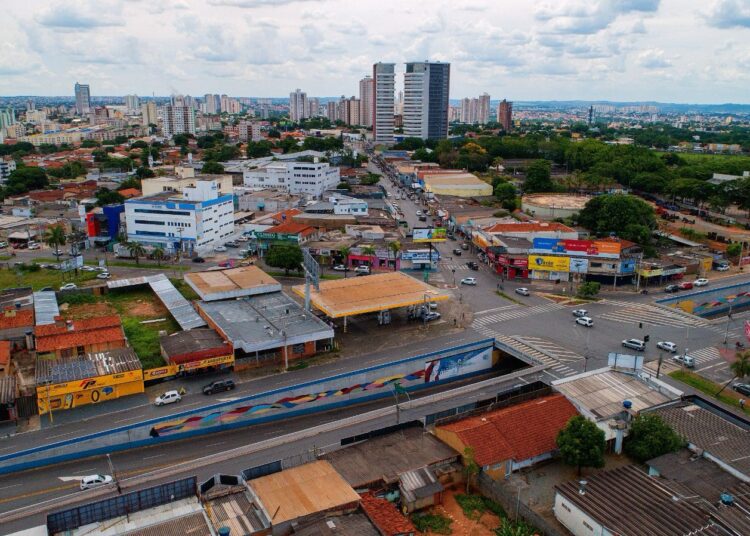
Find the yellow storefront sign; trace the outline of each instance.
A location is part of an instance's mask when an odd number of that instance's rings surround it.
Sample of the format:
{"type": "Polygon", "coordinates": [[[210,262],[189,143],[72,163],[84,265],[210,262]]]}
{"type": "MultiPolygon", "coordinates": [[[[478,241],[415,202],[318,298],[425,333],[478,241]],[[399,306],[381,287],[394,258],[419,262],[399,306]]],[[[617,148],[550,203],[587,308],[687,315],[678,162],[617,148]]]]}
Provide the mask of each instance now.
{"type": "Polygon", "coordinates": [[[234,358],[233,354],[223,356],[219,356],[198,361],[186,363],[179,365],[180,370],[192,370],[214,366],[234,363],[234,358]]]}
{"type": "Polygon", "coordinates": [[[142,381],[143,377],[142,370],[137,370],[89,378],[51,385],[37,386],[37,392],[38,396],[49,397],[74,393],[82,391],[102,388],[135,381],[142,381]]]}
{"type": "Polygon", "coordinates": [[[528,260],[528,267],[530,270],[563,272],[569,272],[570,266],[570,258],[568,257],[547,256],[535,255],[529,255],[528,260]]]}
{"type": "Polygon", "coordinates": [[[663,268],[659,267],[660,268],[643,268],[637,272],[643,277],[652,277],[659,276],[663,275],[663,268]]]}
{"type": "Polygon", "coordinates": [[[143,371],[143,377],[144,381],[152,380],[174,376],[179,372],[179,367],[176,365],[165,365],[165,366],[149,369],[143,371]]]}

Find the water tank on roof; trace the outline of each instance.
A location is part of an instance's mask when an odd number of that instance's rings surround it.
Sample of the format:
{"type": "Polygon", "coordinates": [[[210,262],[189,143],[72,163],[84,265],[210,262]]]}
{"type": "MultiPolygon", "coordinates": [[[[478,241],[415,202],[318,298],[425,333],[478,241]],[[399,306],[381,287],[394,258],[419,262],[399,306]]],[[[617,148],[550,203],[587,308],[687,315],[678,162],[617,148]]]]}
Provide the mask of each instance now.
{"type": "Polygon", "coordinates": [[[720,495],[720,499],[723,505],[729,506],[733,505],[734,499],[732,495],[728,493],[723,493],[720,495]]]}
{"type": "Polygon", "coordinates": [[[632,407],[632,401],[628,400],[624,400],[623,402],[623,406],[626,410],[630,410],[632,407]]]}

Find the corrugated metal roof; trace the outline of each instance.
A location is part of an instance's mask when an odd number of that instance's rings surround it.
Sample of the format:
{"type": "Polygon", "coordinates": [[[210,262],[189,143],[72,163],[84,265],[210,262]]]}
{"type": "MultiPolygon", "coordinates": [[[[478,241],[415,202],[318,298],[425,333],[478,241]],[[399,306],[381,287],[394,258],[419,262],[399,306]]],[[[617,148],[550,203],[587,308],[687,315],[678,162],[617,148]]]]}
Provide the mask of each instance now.
{"type": "Polygon", "coordinates": [[[16,381],[15,376],[7,376],[3,377],[0,377],[0,404],[9,404],[14,402],[16,397],[16,381]]]}
{"type": "Polygon", "coordinates": [[[102,352],[92,353],[76,358],[54,359],[38,358],[36,368],[36,385],[54,384],[106,375],[141,369],[141,363],[134,351],[130,348],[121,348],[102,352]]]}
{"type": "Polygon", "coordinates": [[[178,518],[156,523],[150,526],[123,533],[123,536],[214,536],[204,513],[202,512],[196,512],[178,518]]]}
{"type": "Polygon", "coordinates": [[[404,472],[400,476],[400,480],[401,488],[407,500],[412,501],[431,496],[444,490],[445,489],[428,467],[423,467],[416,470],[404,472]]]}
{"type": "Polygon", "coordinates": [[[55,291],[38,291],[33,293],[34,303],[35,321],[36,325],[46,325],[55,323],[55,317],[60,314],[55,291]]]}

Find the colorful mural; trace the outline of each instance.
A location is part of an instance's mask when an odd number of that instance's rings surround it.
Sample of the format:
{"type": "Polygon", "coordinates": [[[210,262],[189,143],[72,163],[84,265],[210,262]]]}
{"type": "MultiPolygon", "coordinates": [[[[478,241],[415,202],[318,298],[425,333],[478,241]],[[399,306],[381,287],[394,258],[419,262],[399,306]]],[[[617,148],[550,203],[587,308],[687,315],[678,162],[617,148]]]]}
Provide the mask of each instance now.
{"type": "MultiPolygon", "coordinates": [[[[714,310],[720,310],[731,306],[735,308],[744,307],[750,302],[750,292],[744,291],[734,294],[727,295],[701,302],[693,299],[684,299],[668,304],[672,307],[677,308],[689,313],[701,316],[711,316],[714,310]]],[[[703,297],[699,295],[694,298],[700,298],[703,297]]]]}
{"type": "Polygon", "coordinates": [[[290,409],[326,398],[338,397],[364,391],[372,391],[386,387],[398,382],[411,382],[425,378],[425,370],[419,370],[409,374],[401,374],[380,378],[370,382],[355,385],[335,390],[331,390],[301,395],[289,398],[283,398],[272,403],[264,403],[253,405],[238,406],[225,411],[218,411],[203,415],[196,415],[172,422],[159,424],[151,429],[150,434],[153,438],[176,433],[191,431],[199,428],[215,426],[232,423],[240,418],[252,415],[261,415],[275,410],[290,409]]]}
{"type": "Polygon", "coordinates": [[[461,376],[492,368],[492,349],[485,349],[478,352],[474,351],[447,357],[425,363],[425,382],[433,382],[461,376]]]}

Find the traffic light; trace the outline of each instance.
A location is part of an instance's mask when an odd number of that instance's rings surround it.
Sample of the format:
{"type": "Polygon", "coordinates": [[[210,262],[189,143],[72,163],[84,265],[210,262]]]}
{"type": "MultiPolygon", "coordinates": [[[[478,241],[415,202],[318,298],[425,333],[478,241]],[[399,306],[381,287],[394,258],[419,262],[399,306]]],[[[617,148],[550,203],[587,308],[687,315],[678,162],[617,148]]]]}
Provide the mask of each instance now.
{"type": "Polygon", "coordinates": [[[650,336],[649,335],[645,335],[644,338],[644,342],[648,342],[650,340],[650,336]]]}

